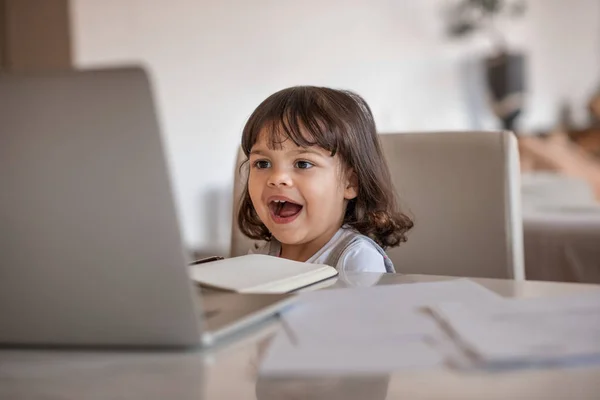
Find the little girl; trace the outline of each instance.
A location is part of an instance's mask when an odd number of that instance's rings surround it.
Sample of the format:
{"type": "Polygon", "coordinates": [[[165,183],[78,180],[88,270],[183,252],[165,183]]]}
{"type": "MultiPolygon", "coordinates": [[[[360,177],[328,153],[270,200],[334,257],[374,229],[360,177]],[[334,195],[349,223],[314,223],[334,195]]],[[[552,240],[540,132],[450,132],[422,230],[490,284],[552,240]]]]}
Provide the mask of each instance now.
{"type": "Polygon", "coordinates": [[[395,246],[406,240],[405,234],[413,225],[411,219],[398,211],[389,172],[381,150],[372,113],[364,99],[351,92],[319,87],[304,86],[285,89],[272,95],[262,102],[250,117],[243,130],[242,148],[248,158],[250,169],[238,216],[238,223],[242,233],[253,239],[266,240],[266,245],[252,252],[305,262],[327,264],[341,271],[395,272],[394,267],[383,249],[395,246]]]}

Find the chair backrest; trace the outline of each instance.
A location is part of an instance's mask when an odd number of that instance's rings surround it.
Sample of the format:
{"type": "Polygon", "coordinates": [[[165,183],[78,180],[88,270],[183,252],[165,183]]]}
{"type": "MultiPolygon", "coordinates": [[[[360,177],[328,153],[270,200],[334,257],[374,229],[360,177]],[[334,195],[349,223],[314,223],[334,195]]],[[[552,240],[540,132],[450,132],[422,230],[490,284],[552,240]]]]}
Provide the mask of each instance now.
{"type": "MultiPolygon", "coordinates": [[[[445,133],[412,133],[379,135],[402,208],[415,219],[415,227],[410,231],[408,242],[387,251],[399,272],[461,276],[524,279],[522,226],[520,203],[519,160],[516,139],[510,132],[449,132],[445,133]]],[[[245,158],[240,149],[236,164],[235,177],[231,256],[245,255],[255,242],[242,235],[237,226],[237,210],[246,178],[246,168],[238,168],[245,158]]]]}
{"type": "Polygon", "coordinates": [[[414,218],[415,226],[409,233],[407,242],[396,248],[388,249],[388,254],[394,263],[398,272],[461,276],[524,279],[524,272],[519,163],[517,140],[511,132],[445,132],[441,133],[417,133],[381,134],[380,138],[402,209],[414,218]]]}

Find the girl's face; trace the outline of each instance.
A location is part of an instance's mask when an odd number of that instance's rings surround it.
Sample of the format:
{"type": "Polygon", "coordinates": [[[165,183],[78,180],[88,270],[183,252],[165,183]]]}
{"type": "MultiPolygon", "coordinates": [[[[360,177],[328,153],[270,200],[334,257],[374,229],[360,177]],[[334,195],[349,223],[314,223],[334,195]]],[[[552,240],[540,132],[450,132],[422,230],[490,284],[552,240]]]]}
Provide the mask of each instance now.
{"type": "Polygon", "coordinates": [[[347,201],[357,196],[357,190],[350,173],[344,172],[338,155],[332,157],[329,152],[317,146],[306,148],[298,146],[287,138],[277,149],[269,149],[266,134],[263,130],[250,153],[250,168],[248,188],[253,205],[259,217],[275,238],[284,245],[293,246],[301,245],[315,247],[314,253],[325,245],[342,224],[347,201]]]}

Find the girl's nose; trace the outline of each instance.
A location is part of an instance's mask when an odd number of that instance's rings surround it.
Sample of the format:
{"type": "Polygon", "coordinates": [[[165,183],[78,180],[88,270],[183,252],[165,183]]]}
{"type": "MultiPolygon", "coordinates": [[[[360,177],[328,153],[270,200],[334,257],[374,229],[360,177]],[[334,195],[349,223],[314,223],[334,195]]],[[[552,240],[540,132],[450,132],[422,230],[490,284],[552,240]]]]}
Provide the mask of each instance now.
{"type": "Polygon", "coordinates": [[[268,186],[273,187],[290,187],[294,184],[290,176],[286,171],[279,169],[273,169],[271,174],[267,182],[268,186]]]}

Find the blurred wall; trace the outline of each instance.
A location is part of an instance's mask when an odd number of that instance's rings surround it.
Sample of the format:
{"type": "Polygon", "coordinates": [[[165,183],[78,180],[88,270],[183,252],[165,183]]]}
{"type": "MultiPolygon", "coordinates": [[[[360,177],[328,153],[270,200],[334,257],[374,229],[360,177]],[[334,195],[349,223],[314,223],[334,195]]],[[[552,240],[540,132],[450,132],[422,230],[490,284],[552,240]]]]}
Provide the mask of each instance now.
{"type": "MultiPolygon", "coordinates": [[[[448,1],[438,0],[194,0],[72,0],[71,6],[75,64],[81,67],[140,62],[147,66],[153,77],[185,237],[189,245],[204,252],[226,254],[228,250],[233,168],[236,151],[244,122],[257,104],[274,91],[291,85],[310,84],[352,89],[363,95],[372,106],[380,131],[444,130],[494,128],[494,120],[485,107],[477,59],[490,50],[489,42],[482,36],[458,42],[449,40],[443,33],[441,9],[448,1]]],[[[596,0],[530,0],[527,14],[523,19],[500,24],[514,48],[526,51],[529,56],[530,76],[528,108],[521,125],[524,130],[549,126],[554,122],[561,100],[569,100],[575,108],[575,120],[583,121],[582,105],[600,78],[600,3],[596,0]]]]}

